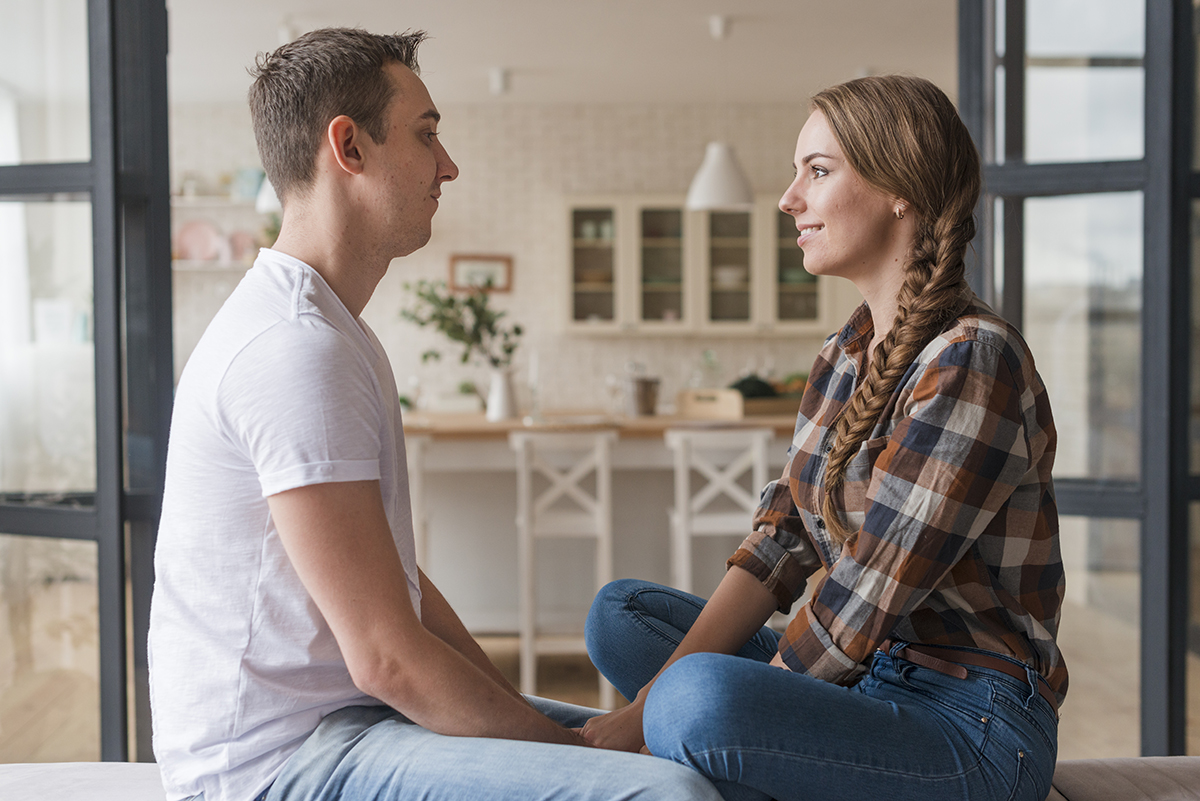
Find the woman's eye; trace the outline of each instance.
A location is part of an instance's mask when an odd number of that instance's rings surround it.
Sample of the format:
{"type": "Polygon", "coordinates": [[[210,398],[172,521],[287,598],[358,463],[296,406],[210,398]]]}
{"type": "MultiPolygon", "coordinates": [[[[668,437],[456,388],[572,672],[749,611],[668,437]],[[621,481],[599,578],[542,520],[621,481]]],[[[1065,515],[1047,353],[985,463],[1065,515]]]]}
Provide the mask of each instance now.
{"type": "Polygon", "coordinates": [[[817,165],[811,165],[811,167],[814,177],[822,177],[828,174],[828,170],[821,166],[817,165]]]}

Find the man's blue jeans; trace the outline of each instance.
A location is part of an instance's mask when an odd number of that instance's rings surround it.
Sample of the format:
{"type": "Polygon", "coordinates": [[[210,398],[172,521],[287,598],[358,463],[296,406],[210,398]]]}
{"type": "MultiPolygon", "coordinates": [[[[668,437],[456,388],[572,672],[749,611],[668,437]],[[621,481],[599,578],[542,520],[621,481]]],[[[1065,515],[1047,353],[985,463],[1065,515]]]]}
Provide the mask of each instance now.
{"type": "MultiPolygon", "coordinates": [[[[584,801],[679,801],[683,799],[721,801],[713,785],[694,770],[654,757],[582,747],[498,739],[453,737],[432,733],[385,706],[343,708],[327,716],[288,762],[265,796],[268,801],[495,801],[575,800],[584,801]]],[[[539,709],[563,725],[577,728],[600,711],[537,698],[531,700],[539,709]]]]}
{"type": "MultiPolygon", "coordinates": [[[[712,780],[727,801],[891,799],[921,801],[947,799],[1043,801],[1049,792],[1057,751],[1057,714],[1031,683],[1022,682],[996,670],[968,667],[968,679],[958,679],[877,651],[867,673],[854,687],[846,688],[769,665],[779,635],[765,628],[737,655],[695,654],[682,658],[661,676],[647,696],[644,718],[645,740],[652,753],[695,768],[712,780]]],[[[589,654],[596,665],[623,695],[631,699],[653,677],[698,616],[705,600],[682,592],[639,580],[621,580],[604,587],[592,606],[587,631],[589,654]]]]}

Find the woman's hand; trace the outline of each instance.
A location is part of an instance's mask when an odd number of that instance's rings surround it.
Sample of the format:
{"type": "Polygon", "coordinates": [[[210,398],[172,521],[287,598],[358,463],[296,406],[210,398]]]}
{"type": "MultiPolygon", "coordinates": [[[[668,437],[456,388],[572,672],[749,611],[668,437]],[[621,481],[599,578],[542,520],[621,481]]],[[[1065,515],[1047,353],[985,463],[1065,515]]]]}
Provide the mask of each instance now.
{"type": "Polygon", "coordinates": [[[592,718],[587,721],[581,731],[584,738],[593,746],[613,750],[640,752],[644,747],[644,737],[642,725],[642,716],[644,700],[640,695],[635,701],[627,706],[610,713],[592,718]]]}
{"type": "Polygon", "coordinates": [[[782,655],[777,651],[770,662],[770,665],[776,667],[788,670],[790,669],[783,660],[782,655]]]}

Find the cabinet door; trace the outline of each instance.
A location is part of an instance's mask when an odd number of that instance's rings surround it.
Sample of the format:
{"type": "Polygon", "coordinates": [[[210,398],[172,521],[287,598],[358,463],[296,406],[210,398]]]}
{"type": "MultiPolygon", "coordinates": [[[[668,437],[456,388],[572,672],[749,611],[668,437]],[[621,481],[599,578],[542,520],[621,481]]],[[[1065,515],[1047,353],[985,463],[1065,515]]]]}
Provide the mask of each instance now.
{"type": "Polygon", "coordinates": [[[612,206],[590,205],[570,208],[571,252],[571,323],[610,327],[616,323],[617,260],[616,256],[617,222],[616,208],[612,206]]]}
{"type": "Polygon", "coordinates": [[[788,214],[778,211],[774,214],[776,235],[774,239],[776,300],[775,319],[781,323],[815,323],[821,321],[821,303],[818,277],[807,272],[803,265],[803,252],[797,245],[797,233],[794,219],[788,214]]]}
{"type": "Polygon", "coordinates": [[[638,248],[639,252],[638,277],[640,300],[637,317],[639,326],[679,328],[688,322],[687,305],[685,301],[688,285],[688,268],[685,257],[685,215],[681,205],[641,206],[638,211],[638,248]]]}
{"type": "Polygon", "coordinates": [[[708,235],[704,251],[703,282],[705,289],[705,322],[725,325],[750,324],[754,318],[754,281],[752,237],[753,218],[749,211],[714,211],[705,213],[708,235]]]}

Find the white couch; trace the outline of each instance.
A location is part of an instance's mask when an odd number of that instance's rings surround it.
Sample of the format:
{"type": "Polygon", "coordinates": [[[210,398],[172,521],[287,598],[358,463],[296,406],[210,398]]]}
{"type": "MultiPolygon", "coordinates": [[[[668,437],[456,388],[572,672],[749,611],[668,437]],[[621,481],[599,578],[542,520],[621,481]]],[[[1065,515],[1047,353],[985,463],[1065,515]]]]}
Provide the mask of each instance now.
{"type": "Polygon", "coordinates": [[[92,762],[88,763],[63,763],[7,764],[0,765],[0,798],[4,801],[164,801],[165,797],[158,766],[153,763],[92,762]]]}

